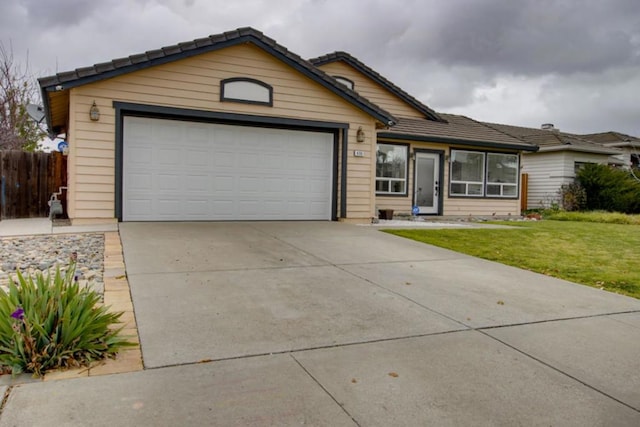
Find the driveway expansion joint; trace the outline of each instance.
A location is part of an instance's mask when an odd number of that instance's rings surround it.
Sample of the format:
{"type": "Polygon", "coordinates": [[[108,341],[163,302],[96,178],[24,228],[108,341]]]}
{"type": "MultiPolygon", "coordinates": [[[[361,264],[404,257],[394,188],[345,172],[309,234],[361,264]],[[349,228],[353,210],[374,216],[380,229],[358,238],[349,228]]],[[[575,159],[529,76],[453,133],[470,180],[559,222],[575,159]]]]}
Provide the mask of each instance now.
{"type": "Polygon", "coordinates": [[[625,311],[602,313],[590,315],[577,316],[561,318],[556,318],[533,321],[518,323],[498,325],[488,326],[475,327],[471,327],[471,329],[479,331],[521,326],[540,324],[557,322],[574,320],[595,318],[612,316],[616,315],[627,314],[640,314],[640,310],[631,310],[629,311],[625,311]]]}
{"type": "Polygon", "coordinates": [[[339,402],[335,396],[331,394],[327,388],[314,376],[310,373],[304,365],[296,358],[294,354],[290,354],[290,356],[307,375],[328,395],[341,409],[357,426],[361,426],[361,425],[350,412],[346,409],[344,404],[339,402]]]}
{"type": "Polygon", "coordinates": [[[14,386],[8,386],[4,394],[0,403],[0,418],[6,406],[12,390],[14,386]]]}
{"type": "MultiPolygon", "coordinates": [[[[534,356],[519,348],[489,334],[489,333],[482,330],[478,330],[476,331],[491,339],[517,352],[522,355],[535,361],[560,374],[565,376],[602,395],[626,407],[640,413],[640,408],[637,408],[617,398],[577,377],[566,372],[539,358],[534,356]]],[[[588,316],[591,317],[598,317],[596,316],[588,316]]]]}
{"type": "Polygon", "coordinates": [[[189,362],[161,365],[157,366],[145,367],[145,370],[150,370],[170,368],[174,367],[196,365],[206,363],[212,363],[255,358],[268,356],[283,355],[290,355],[310,351],[330,349],[389,342],[412,339],[443,335],[472,331],[474,329],[468,328],[458,329],[428,333],[375,339],[326,345],[322,345],[288,350],[278,350],[270,352],[248,354],[189,362]]]}

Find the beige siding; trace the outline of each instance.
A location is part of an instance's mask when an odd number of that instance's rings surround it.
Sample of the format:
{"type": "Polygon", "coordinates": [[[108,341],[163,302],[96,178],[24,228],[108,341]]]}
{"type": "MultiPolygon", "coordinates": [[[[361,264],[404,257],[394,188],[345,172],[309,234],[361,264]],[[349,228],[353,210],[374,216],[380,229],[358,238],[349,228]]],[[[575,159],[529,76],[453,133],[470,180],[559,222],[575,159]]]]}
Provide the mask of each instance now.
{"type": "MultiPolygon", "coordinates": [[[[490,216],[494,214],[503,216],[512,215],[520,215],[520,199],[513,199],[471,198],[449,197],[448,193],[449,183],[449,164],[445,156],[443,176],[443,182],[440,187],[443,192],[442,211],[443,216],[490,216]]],[[[408,195],[403,197],[393,196],[376,196],[375,201],[376,209],[393,209],[395,214],[410,215],[412,207],[414,172],[414,161],[409,160],[408,195]]],[[[410,148],[410,153],[415,149],[423,149],[443,151],[449,157],[451,147],[447,145],[434,143],[411,143],[410,148]]],[[[402,141],[385,140],[381,143],[401,143],[402,141]]],[[[462,149],[470,147],[457,146],[453,149],[462,149]]]]}
{"type": "Polygon", "coordinates": [[[347,206],[347,218],[363,219],[372,217],[374,200],[375,122],[373,118],[255,46],[246,44],[177,61],[72,89],[70,97],[70,121],[68,138],[70,143],[69,170],[69,216],[75,219],[98,218],[114,218],[115,203],[115,113],[112,101],[117,101],[201,110],[347,123],[349,127],[347,206]],[[274,94],[273,107],[219,101],[220,80],[231,77],[246,77],[258,79],[272,86],[274,94]],[[94,100],[101,111],[100,122],[90,122],[88,112],[94,100]],[[361,126],[365,132],[367,141],[360,143],[355,142],[357,129],[361,126]],[[364,151],[364,157],[353,157],[353,150],[364,151]]]}
{"type": "Polygon", "coordinates": [[[509,199],[504,200],[500,199],[483,199],[461,198],[450,198],[445,200],[445,207],[443,215],[448,216],[484,216],[486,217],[495,215],[499,216],[520,215],[520,204],[519,200],[509,199]]]}
{"type": "Polygon", "coordinates": [[[382,86],[375,82],[344,62],[333,62],[318,67],[330,75],[345,77],[354,82],[354,90],[377,105],[383,108],[392,114],[402,117],[424,118],[424,114],[420,112],[395,95],[390,92],[382,86]]]}

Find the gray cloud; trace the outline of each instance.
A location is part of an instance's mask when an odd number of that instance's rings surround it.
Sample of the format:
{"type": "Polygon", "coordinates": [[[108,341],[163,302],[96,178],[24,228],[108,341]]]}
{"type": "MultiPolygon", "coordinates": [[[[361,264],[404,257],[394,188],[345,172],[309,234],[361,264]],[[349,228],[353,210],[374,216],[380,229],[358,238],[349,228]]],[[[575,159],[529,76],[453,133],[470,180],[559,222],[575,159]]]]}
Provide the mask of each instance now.
{"type": "Polygon", "coordinates": [[[85,20],[91,19],[95,12],[101,8],[110,7],[112,2],[108,0],[104,2],[97,2],[82,0],[57,0],[53,1],[31,0],[23,0],[16,3],[21,5],[26,14],[26,21],[30,28],[46,28],[50,30],[55,30],[64,27],[73,26],[85,20]]]}
{"type": "Polygon", "coordinates": [[[0,3],[0,42],[12,41],[16,59],[25,58],[28,51],[32,71],[40,76],[92,64],[244,26],[252,26],[263,31],[291,50],[307,58],[338,50],[348,51],[436,110],[456,112],[480,119],[532,126],[551,120],[562,129],[590,132],[613,129],[640,136],[640,107],[634,98],[640,91],[640,3],[636,0],[352,0],[146,0],[89,2],[82,0],[19,0],[0,3]]]}
{"type": "MultiPolygon", "coordinates": [[[[634,0],[582,1],[540,0],[526,0],[520,1],[487,0],[483,1],[452,1],[440,11],[437,27],[425,40],[425,46],[412,53],[428,58],[437,57],[444,65],[462,65],[488,68],[496,72],[532,75],[543,73],[599,72],[614,66],[640,63],[638,39],[640,35],[640,3],[634,0]]],[[[423,35],[418,30],[413,41],[423,35]]],[[[414,43],[407,48],[418,46],[414,43]]]]}

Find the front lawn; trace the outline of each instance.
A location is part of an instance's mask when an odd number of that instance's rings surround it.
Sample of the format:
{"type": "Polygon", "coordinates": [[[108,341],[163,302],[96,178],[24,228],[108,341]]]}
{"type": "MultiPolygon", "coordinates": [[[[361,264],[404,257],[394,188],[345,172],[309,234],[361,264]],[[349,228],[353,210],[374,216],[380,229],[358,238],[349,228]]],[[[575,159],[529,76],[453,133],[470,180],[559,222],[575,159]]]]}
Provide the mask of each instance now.
{"type": "Polygon", "coordinates": [[[486,259],[606,290],[640,298],[640,225],[607,224],[599,223],[545,220],[534,222],[504,222],[515,227],[510,229],[429,229],[405,230],[384,230],[389,233],[486,259]]]}

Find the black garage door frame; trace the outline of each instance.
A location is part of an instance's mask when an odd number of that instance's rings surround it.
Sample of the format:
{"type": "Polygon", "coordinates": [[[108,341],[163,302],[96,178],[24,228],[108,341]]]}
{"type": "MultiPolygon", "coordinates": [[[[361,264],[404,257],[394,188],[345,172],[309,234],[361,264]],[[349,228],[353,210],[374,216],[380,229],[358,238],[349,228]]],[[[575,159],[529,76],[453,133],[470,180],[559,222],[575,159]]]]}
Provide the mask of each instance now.
{"type": "Polygon", "coordinates": [[[114,101],[115,115],[115,215],[120,223],[123,219],[123,176],[124,170],[123,161],[124,143],[123,132],[125,116],[129,116],[222,124],[293,130],[322,132],[333,134],[334,148],[331,211],[332,220],[338,220],[338,181],[340,175],[340,218],[345,218],[347,202],[346,195],[347,171],[348,123],[306,120],[268,116],[262,116],[206,111],[114,101]],[[338,161],[340,152],[342,156],[341,163],[338,161]],[[338,174],[339,163],[341,166],[340,174],[338,174]]]}

